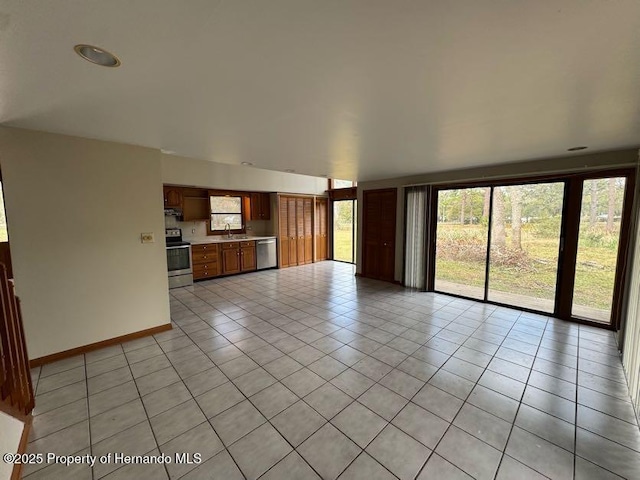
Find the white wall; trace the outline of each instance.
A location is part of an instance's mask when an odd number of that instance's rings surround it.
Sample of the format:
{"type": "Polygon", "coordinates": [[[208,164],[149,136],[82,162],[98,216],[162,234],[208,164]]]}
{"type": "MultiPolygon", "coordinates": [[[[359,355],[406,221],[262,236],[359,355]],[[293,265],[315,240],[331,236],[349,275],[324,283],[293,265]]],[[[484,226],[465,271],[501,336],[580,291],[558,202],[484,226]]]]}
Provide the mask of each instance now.
{"type": "Polygon", "coordinates": [[[0,157],[16,290],[21,299],[29,356],[35,358],[165,324],[170,321],[166,264],[160,152],[152,149],[54,134],[2,127],[0,131],[0,157]],[[154,244],[140,244],[141,232],[153,232],[157,238],[154,244]]]}
{"type": "MultiPolygon", "coordinates": [[[[583,155],[578,155],[484,167],[470,169],[428,173],[406,177],[388,179],[376,181],[358,183],[358,203],[362,206],[363,190],[387,188],[398,188],[397,205],[396,238],[395,280],[402,281],[404,250],[404,209],[405,195],[403,187],[414,185],[437,184],[487,180],[523,176],[529,176],[569,172],[574,171],[586,171],[607,168],[636,166],[638,159],[638,149],[623,150],[583,155]]],[[[356,261],[356,271],[362,273],[362,250],[363,208],[358,208],[358,227],[356,261]]]]}
{"type": "MultiPolygon", "coordinates": [[[[17,453],[21,437],[24,427],[24,423],[0,411],[0,454],[9,453],[17,453]]],[[[8,464],[0,460],[0,480],[10,480],[13,469],[13,464],[8,464]]]]}
{"type": "Polygon", "coordinates": [[[223,164],[172,155],[162,154],[162,181],[166,184],[193,186],[208,188],[253,191],[312,194],[323,194],[327,190],[328,182],[326,178],[272,171],[245,166],[223,164]]]}

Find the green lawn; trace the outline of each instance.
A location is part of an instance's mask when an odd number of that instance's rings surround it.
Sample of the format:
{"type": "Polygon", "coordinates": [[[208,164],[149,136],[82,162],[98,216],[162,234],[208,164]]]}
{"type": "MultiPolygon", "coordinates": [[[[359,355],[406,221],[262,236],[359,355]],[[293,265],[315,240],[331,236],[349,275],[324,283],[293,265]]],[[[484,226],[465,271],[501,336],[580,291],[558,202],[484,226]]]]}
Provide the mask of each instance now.
{"type": "MultiPolygon", "coordinates": [[[[526,254],[523,261],[509,264],[491,266],[490,281],[490,289],[499,291],[553,300],[555,293],[558,240],[557,236],[543,236],[534,232],[531,224],[523,227],[522,246],[526,254]]],[[[617,251],[617,236],[610,236],[608,242],[601,242],[603,246],[589,244],[588,239],[581,238],[578,261],[576,267],[576,283],[573,302],[580,305],[601,309],[610,309],[614,282],[617,251]]],[[[464,225],[438,224],[438,237],[449,236],[454,239],[443,243],[448,247],[439,249],[436,261],[436,278],[461,284],[480,287],[484,286],[485,264],[481,258],[464,260],[464,246],[453,255],[446,250],[456,243],[456,239],[474,235],[478,240],[487,234],[482,225],[464,225]]],[[[466,246],[469,252],[477,253],[476,258],[486,246],[480,240],[478,245],[466,246]]],[[[510,245],[509,228],[507,228],[507,245],[510,245]]]]}
{"type": "Polygon", "coordinates": [[[349,262],[353,262],[352,255],[352,231],[349,229],[338,229],[334,230],[333,247],[333,259],[349,262]]]}

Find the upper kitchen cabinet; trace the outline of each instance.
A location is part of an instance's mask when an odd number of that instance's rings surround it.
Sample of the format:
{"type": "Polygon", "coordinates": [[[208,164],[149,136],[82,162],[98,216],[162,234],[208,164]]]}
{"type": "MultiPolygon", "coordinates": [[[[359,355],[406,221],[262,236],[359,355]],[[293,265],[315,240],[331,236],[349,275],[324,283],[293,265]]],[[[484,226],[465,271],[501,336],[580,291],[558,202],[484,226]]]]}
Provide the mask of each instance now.
{"type": "Polygon", "coordinates": [[[164,200],[164,208],[182,208],[183,204],[182,187],[163,186],[164,200]]]}
{"type": "Polygon", "coordinates": [[[250,193],[250,220],[270,220],[271,202],[269,193],[250,193]]]}
{"type": "Polygon", "coordinates": [[[183,221],[208,221],[210,217],[210,208],[208,191],[204,189],[188,188],[183,188],[182,191],[183,213],[183,221]]]}

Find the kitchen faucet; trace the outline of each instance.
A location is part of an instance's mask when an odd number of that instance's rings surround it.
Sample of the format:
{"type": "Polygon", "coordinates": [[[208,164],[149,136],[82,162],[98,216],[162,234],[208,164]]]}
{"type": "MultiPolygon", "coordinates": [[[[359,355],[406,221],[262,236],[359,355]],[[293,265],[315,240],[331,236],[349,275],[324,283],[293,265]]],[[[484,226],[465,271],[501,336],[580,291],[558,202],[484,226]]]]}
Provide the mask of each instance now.
{"type": "Polygon", "coordinates": [[[225,226],[225,232],[229,232],[227,234],[228,238],[232,238],[231,229],[231,227],[229,223],[228,222],[225,226]]]}

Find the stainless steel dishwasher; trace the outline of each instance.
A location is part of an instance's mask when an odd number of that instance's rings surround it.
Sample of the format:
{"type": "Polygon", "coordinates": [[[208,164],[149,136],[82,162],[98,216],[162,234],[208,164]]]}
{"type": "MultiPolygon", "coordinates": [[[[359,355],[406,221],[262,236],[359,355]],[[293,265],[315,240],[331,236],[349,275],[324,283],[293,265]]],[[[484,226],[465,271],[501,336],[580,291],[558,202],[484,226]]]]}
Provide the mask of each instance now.
{"type": "Polygon", "coordinates": [[[272,268],[277,267],[277,259],[276,238],[269,238],[271,239],[256,240],[257,270],[272,268]]]}

